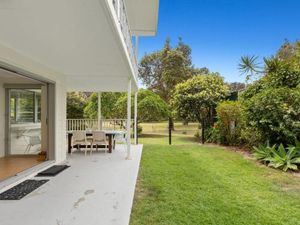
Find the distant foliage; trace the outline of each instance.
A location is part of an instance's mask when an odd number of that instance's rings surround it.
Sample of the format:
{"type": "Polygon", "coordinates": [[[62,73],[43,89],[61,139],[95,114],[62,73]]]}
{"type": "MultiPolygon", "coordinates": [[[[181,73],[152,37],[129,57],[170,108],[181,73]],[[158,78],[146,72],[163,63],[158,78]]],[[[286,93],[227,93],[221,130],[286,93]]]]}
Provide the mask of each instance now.
{"type": "MultiPolygon", "coordinates": [[[[138,94],[138,116],[139,122],[160,121],[165,120],[168,118],[169,112],[167,104],[161,99],[159,95],[156,94],[151,91],[143,89],[141,89],[138,94]]],[[[120,118],[126,118],[127,112],[127,95],[125,94],[119,98],[116,103],[114,107],[114,109],[120,118]]],[[[132,111],[132,116],[133,114],[133,100],[131,109],[132,111]]]]}
{"type": "Polygon", "coordinates": [[[237,82],[233,82],[228,84],[230,88],[230,91],[233,92],[238,92],[244,90],[246,86],[245,83],[237,82]]]}
{"type": "MultiPolygon", "coordinates": [[[[118,118],[118,116],[115,111],[114,107],[119,98],[123,95],[122,93],[108,92],[104,92],[102,93],[101,94],[101,111],[102,117],[107,119],[118,118]]],[[[96,119],[98,114],[98,93],[95,93],[91,94],[87,101],[87,104],[84,110],[84,117],[92,119],[96,119]]]]}
{"type": "Polygon", "coordinates": [[[70,92],[68,93],[67,94],[67,119],[75,119],[79,118],[80,119],[84,118],[84,109],[86,105],[86,102],[79,92],[70,92]]]}

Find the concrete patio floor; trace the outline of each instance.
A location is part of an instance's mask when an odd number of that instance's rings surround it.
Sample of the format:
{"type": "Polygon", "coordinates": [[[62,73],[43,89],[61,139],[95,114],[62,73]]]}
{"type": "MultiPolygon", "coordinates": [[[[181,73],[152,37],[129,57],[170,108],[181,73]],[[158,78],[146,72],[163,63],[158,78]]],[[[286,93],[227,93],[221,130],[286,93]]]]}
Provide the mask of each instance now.
{"type": "MultiPolygon", "coordinates": [[[[142,145],[132,146],[132,160],[125,160],[126,154],[124,147],[119,145],[112,154],[100,152],[85,156],[81,153],[73,153],[73,155],[68,157],[67,164],[72,166],[55,177],[47,178],[51,180],[19,201],[0,201],[0,224],[7,225],[72,225],[104,225],[108,224],[125,225],[129,223],[131,209],[142,150],[142,145]]],[[[36,179],[46,179],[44,178],[33,178],[36,179]]]]}

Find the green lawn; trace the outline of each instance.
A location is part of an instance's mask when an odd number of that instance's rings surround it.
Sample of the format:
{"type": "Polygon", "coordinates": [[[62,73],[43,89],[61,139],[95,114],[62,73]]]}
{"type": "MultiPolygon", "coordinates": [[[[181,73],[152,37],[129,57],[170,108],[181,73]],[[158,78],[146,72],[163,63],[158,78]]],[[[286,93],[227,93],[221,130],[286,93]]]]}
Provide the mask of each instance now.
{"type": "Polygon", "coordinates": [[[259,165],[252,159],[247,159],[240,154],[219,147],[207,146],[202,146],[194,142],[193,137],[174,137],[174,146],[167,146],[167,137],[147,135],[139,140],[144,144],[143,153],[130,224],[135,225],[158,225],[162,224],[169,225],[202,225],[214,224],[218,225],[253,224],[259,224],[266,225],[270,224],[287,225],[293,225],[300,224],[300,178],[293,175],[259,165]]]}
{"type": "MultiPolygon", "coordinates": [[[[155,122],[153,123],[140,123],[140,127],[141,125],[143,129],[143,134],[168,134],[168,123],[166,122],[155,122]]],[[[198,130],[199,124],[197,123],[190,123],[187,125],[183,125],[182,122],[174,122],[175,131],[174,129],[173,134],[174,135],[179,135],[194,136],[195,134],[199,129],[198,130]]]]}

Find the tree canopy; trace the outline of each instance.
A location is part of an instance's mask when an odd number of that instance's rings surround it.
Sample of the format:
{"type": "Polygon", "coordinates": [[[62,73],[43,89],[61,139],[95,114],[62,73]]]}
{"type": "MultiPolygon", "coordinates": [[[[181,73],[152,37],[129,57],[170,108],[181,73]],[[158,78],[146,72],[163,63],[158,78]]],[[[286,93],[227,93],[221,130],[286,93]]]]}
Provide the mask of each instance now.
{"type": "Polygon", "coordinates": [[[142,82],[147,88],[160,96],[164,100],[168,103],[171,97],[171,93],[177,84],[182,82],[190,78],[194,75],[200,71],[207,74],[209,72],[207,68],[195,69],[192,65],[191,52],[191,48],[180,39],[176,47],[171,47],[169,38],[165,43],[164,48],[156,52],[150,54],[146,54],[142,59],[139,66],[139,76],[142,82]]]}
{"type": "Polygon", "coordinates": [[[82,118],[84,117],[84,109],[86,105],[85,99],[81,96],[79,92],[69,92],[67,95],[67,119],[82,118]]]}
{"type": "MultiPolygon", "coordinates": [[[[138,118],[140,122],[159,121],[163,120],[168,118],[169,113],[168,106],[165,101],[162,100],[159,95],[156,94],[149,90],[141,89],[138,93],[138,106],[137,104],[138,112],[138,118]]],[[[125,118],[127,114],[127,94],[123,94],[118,100],[115,105],[115,106],[114,110],[118,112],[120,118],[125,118]]],[[[132,116],[133,114],[133,100],[132,102],[132,116]]]]}
{"type": "Polygon", "coordinates": [[[229,91],[229,87],[225,84],[223,79],[220,75],[214,73],[207,75],[200,75],[193,77],[186,81],[177,85],[174,92],[173,97],[172,103],[180,118],[187,120],[192,120],[196,119],[201,124],[202,120],[207,118],[211,110],[216,106],[217,102],[224,98],[228,95],[229,91]]]}
{"type": "MultiPolygon", "coordinates": [[[[101,107],[101,113],[103,118],[109,119],[116,118],[118,117],[117,113],[113,110],[114,106],[118,100],[122,95],[122,93],[108,92],[104,92],[102,93],[101,94],[101,107]]],[[[95,119],[97,118],[98,108],[98,93],[94,93],[88,98],[88,102],[84,110],[84,115],[86,118],[95,119]]]]}

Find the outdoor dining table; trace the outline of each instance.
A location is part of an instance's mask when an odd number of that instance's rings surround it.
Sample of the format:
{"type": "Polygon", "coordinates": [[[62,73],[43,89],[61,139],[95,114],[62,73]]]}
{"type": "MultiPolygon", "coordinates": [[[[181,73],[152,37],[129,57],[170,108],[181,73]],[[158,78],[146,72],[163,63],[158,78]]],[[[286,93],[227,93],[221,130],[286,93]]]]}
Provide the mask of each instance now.
{"type": "MultiPolygon", "coordinates": [[[[114,140],[115,135],[125,135],[125,133],[124,131],[108,130],[103,130],[108,138],[108,147],[109,153],[113,153],[112,152],[113,147],[114,149],[115,143],[113,143],[113,138],[114,140]]],[[[68,153],[71,153],[72,147],[72,141],[73,131],[67,131],[68,139],[68,153]]],[[[92,131],[86,131],[86,135],[87,137],[91,137],[92,135],[92,131]]]]}

